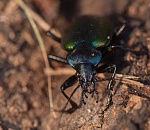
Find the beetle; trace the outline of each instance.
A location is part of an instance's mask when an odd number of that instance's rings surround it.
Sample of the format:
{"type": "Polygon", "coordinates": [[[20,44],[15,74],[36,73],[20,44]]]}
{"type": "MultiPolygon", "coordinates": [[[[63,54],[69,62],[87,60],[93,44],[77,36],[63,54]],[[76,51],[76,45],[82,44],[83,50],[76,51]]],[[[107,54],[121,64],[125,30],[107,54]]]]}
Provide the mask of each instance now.
{"type": "Polygon", "coordinates": [[[116,73],[116,66],[112,61],[111,59],[108,60],[110,61],[99,66],[100,62],[101,64],[103,60],[104,59],[108,52],[112,52],[113,48],[116,48],[110,44],[114,33],[113,25],[111,21],[105,18],[101,18],[97,16],[80,16],[72,22],[70,26],[66,29],[64,31],[62,34],[62,38],[61,39],[54,35],[52,32],[48,31],[47,34],[49,36],[58,42],[61,43],[62,48],[68,52],[66,58],[64,58],[57,56],[53,55],[49,55],[49,58],[56,61],[69,64],[72,68],[76,70],[76,74],[75,74],[67,79],[61,86],[61,91],[62,93],[71,105],[72,106],[68,110],[64,110],[63,112],[70,113],[74,112],[79,106],[71,99],[71,97],[80,86],[82,88],[81,99],[84,104],[86,104],[85,99],[83,98],[87,97],[87,93],[91,94],[93,98],[95,92],[96,96],[97,94],[97,98],[96,102],[98,102],[98,94],[95,83],[99,81],[96,77],[96,73],[101,73],[107,71],[111,71],[112,75],[108,83],[107,88],[109,91],[109,93],[106,107],[103,111],[107,110],[110,105],[112,101],[112,99],[113,81],[116,73]],[[74,85],[78,80],[79,83],[73,92],[70,97],[65,93],[65,90],[70,87],[74,85]]]}

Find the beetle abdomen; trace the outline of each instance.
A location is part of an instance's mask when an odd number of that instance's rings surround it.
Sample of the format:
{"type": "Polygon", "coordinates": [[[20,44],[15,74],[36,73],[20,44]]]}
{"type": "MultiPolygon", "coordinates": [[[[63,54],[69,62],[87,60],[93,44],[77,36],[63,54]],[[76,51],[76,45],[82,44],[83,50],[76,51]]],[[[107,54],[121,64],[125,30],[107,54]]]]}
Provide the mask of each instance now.
{"type": "Polygon", "coordinates": [[[71,25],[71,26],[68,27],[62,35],[62,46],[65,50],[69,51],[73,49],[77,44],[81,43],[85,43],[90,44],[95,47],[98,48],[98,47],[107,46],[110,42],[112,37],[113,31],[112,23],[107,19],[93,16],[83,16],[75,19],[71,25]]]}

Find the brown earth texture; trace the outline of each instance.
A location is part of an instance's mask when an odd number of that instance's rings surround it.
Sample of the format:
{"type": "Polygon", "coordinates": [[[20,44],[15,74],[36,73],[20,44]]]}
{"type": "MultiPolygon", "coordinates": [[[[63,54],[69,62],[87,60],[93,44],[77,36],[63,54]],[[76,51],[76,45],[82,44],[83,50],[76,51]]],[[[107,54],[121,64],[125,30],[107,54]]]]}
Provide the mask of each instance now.
{"type": "MultiPolygon", "coordinates": [[[[32,10],[54,29],[61,33],[64,27],[70,23],[73,18],[79,15],[97,15],[101,17],[105,16],[109,17],[113,16],[112,21],[117,28],[126,23],[126,27],[113,41],[126,47],[124,49],[116,48],[114,52],[114,62],[117,66],[117,74],[122,76],[127,74],[127,78],[122,77],[114,79],[114,86],[112,104],[103,114],[101,113],[105,106],[108,94],[106,88],[108,81],[103,81],[96,83],[98,94],[99,92],[99,101],[97,104],[95,95],[92,99],[90,94],[86,100],[86,105],[83,105],[73,113],[69,114],[56,111],[55,114],[51,111],[49,103],[49,93],[47,76],[48,72],[45,68],[45,64],[41,49],[37,39],[26,15],[21,7],[18,3],[21,0],[0,0],[0,130],[150,130],[150,0],[98,0],[44,0],[24,0],[27,6],[32,10]],[[135,53],[130,50],[134,50],[140,53],[135,53]]],[[[66,105],[67,101],[61,92],[60,87],[67,78],[71,76],[75,72],[69,65],[49,60],[49,64],[52,71],[50,72],[52,91],[52,99],[55,111],[69,108],[69,104],[66,105]]],[[[66,58],[65,57],[67,52],[62,49],[60,44],[47,36],[44,29],[41,25],[40,27],[41,21],[35,21],[43,40],[47,55],[52,54],[66,58]]],[[[71,99],[79,104],[82,90],[79,88],[71,99]]],[[[77,84],[76,85],[66,90],[67,95],[70,95],[77,84]]],[[[101,77],[107,78],[107,73],[98,75],[101,77]]]]}

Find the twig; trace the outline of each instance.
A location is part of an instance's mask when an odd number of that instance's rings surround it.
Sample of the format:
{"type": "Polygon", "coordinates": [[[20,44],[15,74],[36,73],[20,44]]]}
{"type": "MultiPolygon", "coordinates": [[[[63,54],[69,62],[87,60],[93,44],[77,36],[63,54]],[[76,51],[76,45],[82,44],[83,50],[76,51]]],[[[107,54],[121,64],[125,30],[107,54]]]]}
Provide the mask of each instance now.
{"type": "MultiPolygon", "coordinates": [[[[28,10],[28,11],[32,17],[38,25],[39,26],[46,32],[50,30],[55,36],[60,37],[61,37],[61,35],[57,30],[53,29],[52,28],[45,20],[44,22],[44,19],[30,8],[26,5],[26,10],[28,10]]],[[[22,4],[20,3],[18,3],[21,8],[22,8],[22,4]]]]}
{"type": "MultiPolygon", "coordinates": [[[[116,74],[114,79],[119,81],[125,84],[130,84],[142,87],[144,87],[144,84],[143,84],[138,81],[135,81],[139,79],[139,77],[134,76],[130,75],[120,74],[116,74]]],[[[70,68],[62,68],[55,70],[51,70],[51,75],[72,75],[76,73],[74,69],[70,68]]],[[[101,78],[106,78],[104,74],[105,73],[100,73],[96,75],[101,78]]],[[[110,75],[111,75],[111,73],[107,73],[110,75]]]]}
{"type": "Polygon", "coordinates": [[[55,70],[51,69],[50,72],[47,71],[47,73],[51,73],[51,75],[55,76],[56,75],[74,75],[76,72],[74,69],[67,67],[63,68],[60,68],[55,70]]]}
{"type": "MultiPolygon", "coordinates": [[[[144,87],[144,84],[138,81],[136,81],[132,79],[120,78],[116,78],[115,76],[115,80],[117,80],[125,84],[129,84],[139,86],[140,87],[144,87]]],[[[130,75],[129,74],[129,76],[130,76],[130,75]]]]}
{"type": "MultiPolygon", "coordinates": [[[[50,69],[48,60],[46,51],[43,40],[42,39],[38,29],[34,21],[27,8],[26,7],[25,2],[24,4],[23,0],[17,0],[17,1],[21,7],[24,11],[31,25],[36,36],[42,52],[44,60],[46,66],[46,70],[49,70],[50,69]]],[[[52,94],[51,85],[51,75],[49,75],[51,74],[47,75],[48,81],[48,90],[49,96],[50,106],[53,116],[56,117],[56,115],[54,111],[53,110],[52,94]]]]}

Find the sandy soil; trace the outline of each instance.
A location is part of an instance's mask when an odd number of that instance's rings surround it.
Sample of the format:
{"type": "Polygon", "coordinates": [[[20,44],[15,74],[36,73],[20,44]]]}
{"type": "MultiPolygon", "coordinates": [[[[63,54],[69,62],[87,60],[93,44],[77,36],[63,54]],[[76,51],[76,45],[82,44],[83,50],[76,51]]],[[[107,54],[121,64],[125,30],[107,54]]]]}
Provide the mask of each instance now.
{"type": "MultiPolygon", "coordinates": [[[[1,0],[0,3],[0,130],[54,130],[63,129],[74,130],[78,129],[81,130],[95,130],[99,129],[106,130],[150,130],[150,56],[135,54],[128,51],[124,51],[117,49],[115,53],[115,62],[117,65],[117,73],[121,73],[141,77],[137,80],[145,86],[140,86],[131,82],[128,83],[116,82],[114,89],[113,103],[107,111],[102,115],[100,113],[103,108],[106,99],[105,90],[106,82],[101,82],[97,84],[100,98],[100,102],[95,104],[95,99],[90,96],[87,100],[86,98],[87,104],[78,109],[73,114],[67,114],[56,112],[57,118],[54,118],[50,111],[49,104],[47,81],[47,77],[45,73],[45,65],[41,51],[36,38],[30,24],[21,8],[13,0],[1,0]]],[[[124,18],[126,20],[127,26],[123,32],[115,41],[140,52],[150,52],[150,0],[132,0],[132,3],[128,0],[124,2],[119,0],[104,0],[100,1],[82,0],[81,1],[73,0],[70,2],[67,0],[44,0],[46,1],[38,0],[26,0],[27,5],[34,10],[37,14],[42,16],[49,24],[54,25],[55,20],[56,26],[59,30],[63,29],[62,22],[64,25],[64,21],[68,23],[70,19],[77,15],[89,14],[103,16],[108,16],[113,15],[120,21],[120,25],[122,24],[120,19],[124,18]]],[[[52,76],[52,87],[54,107],[55,109],[60,110],[65,106],[67,101],[63,96],[60,90],[61,84],[71,75],[67,75],[58,75],[52,76]]],[[[65,57],[66,53],[57,42],[46,36],[45,32],[39,27],[46,48],[47,54],[55,54],[59,56],[65,57]]],[[[58,63],[51,61],[50,66],[54,69],[62,69],[60,68],[70,69],[68,65],[58,63]]],[[[72,99],[79,103],[80,97],[81,90],[77,91],[72,99]]],[[[68,96],[72,92],[73,87],[67,91],[68,96]]]]}

